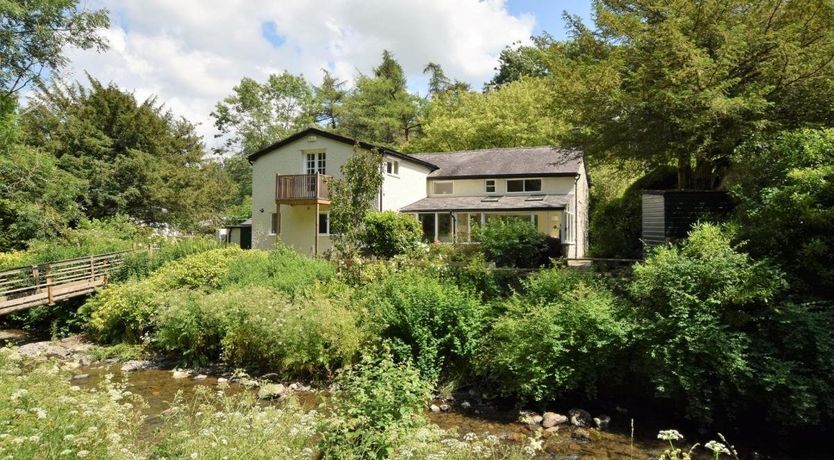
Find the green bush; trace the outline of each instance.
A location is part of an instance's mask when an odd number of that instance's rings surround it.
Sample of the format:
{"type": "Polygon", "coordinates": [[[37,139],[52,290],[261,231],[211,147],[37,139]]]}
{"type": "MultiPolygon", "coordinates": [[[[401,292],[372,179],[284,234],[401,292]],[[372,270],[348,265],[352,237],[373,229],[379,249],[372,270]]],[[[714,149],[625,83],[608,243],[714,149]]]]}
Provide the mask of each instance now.
{"type": "MultiPolygon", "coordinates": [[[[224,310],[225,304],[218,305],[216,294],[209,296],[197,292],[182,290],[167,293],[165,305],[161,306],[155,321],[156,331],[154,338],[154,345],[157,350],[178,356],[181,364],[192,366],[205,365],[221,356],[221,342],[226,332],[227,316],[236,312],[224,310]]],[[[221,292],[222,300],[227,301],[230,296],[221,292]]]]}
{"type": "Polygon", "coordinates": [[[338,389],[332,396],[333,416],[325,419],[321,430],[320,450],[325,458],[342,459],[366,458],[371,459],[388,459],[399,442],[409,431],[425,423],[425,404],[430,395],[430,385],[421,379],[420,372],[408,363],[395,363],[389,354],[379,359],[366,356],[360,363],[344,370],[337,379],[338,389]]]}
{"type": "Polygon", "coordinates": [[[159,242],[159,250],[154,252],[149,256],[147,251],[141,251],[126,257],[122,265],[117,272],[113,274],[112,279],[116,281],[121,281],[132,278],[145,278],[165,264],[195,254],[221,248],[221,244],[213,238],[206,236],[172,240],[159,242]]]}
{"type": "Polygon", "coordinates": [[[581,390],[593,396],[598,384],[614,381],[623,361],[619,359],[622,355],[629,329],[629,323],[622,319],[622,313],[615,295],[586,276],[564,268],[546,270],[531,277],[524,283],[528,296],[516,295],[505,303],[506,311],[496,319],[486,339],[480,359],[484,376],[495,381],[505,392],[536,400],[550,400],[569,391],[581,390]]]}
{"type": "Polygon", "coordinates": [[[382,337],[390,341],[401,356],[414,361],[427,380],[436,380],[444,368],[468,363],[474,356],[477,349],[480,335],[484,327],[484,308],[476,296],[450,283],[441,281],[415,270],[406,270],[386,278],[366,299],[374,321],[382,337]]]}
{"type": "Polygon", "coordinates": [[[723,403],[728,403],[744,391],[754,373],[749,361],[750,338],[742,329],[753,315],[758,315],[782,286],[782,274],[757,261],[733,247],[731,232],[711,224],[698,224],[680,247],[662,246],[654,250],[644,262],[634,265],[634,279],[628,287],[636,302],[633,310],[637,324],[636,339],[639,347],[637,355],[642,357],[641,369],[645,371],[658,396],[685,402],[686,413],[692,418],[710,422],[714,410],[723,403]]]}
{"type": "Polygon", "coordinates": [[[534,225],[527,220],[510,218],[491,220],[476,232],[476,236],[487,259],[499,266],[512,267],[536,267],[544,264],[547,248],[544,235],[538,232],[534,225]]]}
{"type": "Polygon", "coordinates": [[[421,245],[423,234],[421,225],[413,216],[393,211],[385,211],[383,212],[370,212],[366,214],[363,223],[363,228],[360,238],[366,252],[372,256],[380,258],[390,258],[399,254],[406,254],[414,251],[421,245]]]}
{"type": "Polygon", "coordinates": [[[330,262],[307,257],[288,247],[281,245],[270,251],[243,251],[230,266],[227,274],[223,277],[222,284],[226,286],[268,286],[291,295],[299,293],[308,288],[316,282],[326,282],[336,277],[336,267],[330,262]]]}

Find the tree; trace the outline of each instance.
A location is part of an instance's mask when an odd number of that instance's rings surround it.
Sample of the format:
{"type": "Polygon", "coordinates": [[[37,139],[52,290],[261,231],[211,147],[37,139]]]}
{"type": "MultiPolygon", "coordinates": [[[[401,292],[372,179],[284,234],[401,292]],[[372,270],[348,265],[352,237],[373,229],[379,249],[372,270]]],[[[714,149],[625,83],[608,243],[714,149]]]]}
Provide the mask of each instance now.
{"type": "Polygon", "coordinates": [[[506,84],[498,89],[484,93],[448,91],[435,96],[420,120],[422,136],[411,141],[402,148],[408,151],[445,151],[488,148],[551,145],[567,130],[567,124],[554,115],[552,108],[553,91],[547,80],[531,78],[506,84]]]}
{"type": "Polygon", "coordinates": [[[260,83],[248,77],[243,78],[239,84],[233,88],[233,93],[217,104],[211,115],[215,118],[215,125],[222,134],[227,137],[227,146],[237,153],[250,154],[313,123],[315,119],[315,99],[313,89],[301,75],[293,75],[285,71],[279,75],[270,75],[265,83],[260,83]]]}
{"type": "Polygon", "coordinates": [[[746,247],[754,257],[774,259],[788,272],[794,291],[829,299],[834,295],[834,129],[820,130],[802,130],[782,133],[768,138],[754,138],[740,147],[732,158],[739,160],[737,171],[730,178],[730,188],[738,203],[736,214],[739,225],[739,238],[747,242],[746,247]]]}
{"type": "Polygon", "coordinates": [[[89,76],[89,88],[79,83],[69,84],[54,83],[40,88],[31,101],[30,107],[21,119],[26,143],[55,156],[59,168],[82,181],[83,185],[76,198],[88,218],[104,218],[121,213],[147,223],[166,223],[189,227],[217,215],[236,191],[219,165],[205,158],[203,145],[192,124],[176,117],[157,103],[153,97],[141,102],[112,84],[106,86],[89,76]]]}
{"type": "Polygon", "coordinates": [[[440,65],[432,62],[430,62],[424,67],[423,74],[430,74],[429,83],[429,95],[433,97],[438,94],[450,91],[453,91],[457,93],[470,91],[470,84],[456,80],[451,80],[448,78],[440,65]]]}
{"type": "Polygon", "coordinates": [[[709,0],[694,2],[686,0],[595,0],[596,31],[589,30],[579,20],[569,18],[573,39],[549,47],[547,58],[559,101],[572,101],[572,106],[561,108],[577,128],[568,139],[594,155],[637,158],[653,164],[678,163],[679,187],[713,188],[719,186],[732,151],[753,133],[830,124],[834,119],[834,4],[826,0],[811,0],[803,2],[732,0],[709,0]]]}
{"type": "Polygon", "coordinates": [[[352,137],[391,146],[406,142],[413,137],[419,127],[417,116],[423,99],[409,93],[406,87],[406,79],[402,68],[389,51],[384,50],[382,64],[374,69],[373,76],[360,75],[356,80],[354,89],[345,99],[339,111],[342,122],[340,130],[352,137]]]}
{"type": "Polygon", "coordinates": [[[486,84],[487,88],[493,88],[528,77],[541,77],[546,76],[550,73],[546,58],[546,51],[554,42],[553,37],[545,33],[540,36],[531,37],[534,46],[523,45],[519,42],[514,43],[513,46],[507,46],[499,53],[499,66],[495,68],[496,73],[491,81],[486,84]]]}
{"type": "Polygon", "coordinates": [[[334,235],[334,246],[342,257],[351,257],[356,254],[361,244],[361,238],[365,216],[379,195],[383,180],[381,165],[382,159],[380,152],[362,149],[356,146],[352,155],[341,167],[342,178],[332,180],[330,184],[331,197],[330,218],[331,231],[334,235]]]}
{"type": "Polygon", "coordinates": [[[95,49],[100,51],[106,49],[106,40],[97,33],[109,26],[109,19],[106,10],[95,10],[91,11],[79,9],[77,0],[8,0],[0,2],[0,99],[6,99],[32,82],[39,83],[44,72],[55,74],[68,63],[64,53],[68,48],[95,49]]]}
{"type": "Polygon", "coordinates": [[[316,122],[333,130],[339,126],[339,118],[338,114],[339,108],[347,92],[344,88],[345,82],[331,75],[327,70],[323,70],[324,74],[321,85],[314,88],[316,108],[316,122]]]}

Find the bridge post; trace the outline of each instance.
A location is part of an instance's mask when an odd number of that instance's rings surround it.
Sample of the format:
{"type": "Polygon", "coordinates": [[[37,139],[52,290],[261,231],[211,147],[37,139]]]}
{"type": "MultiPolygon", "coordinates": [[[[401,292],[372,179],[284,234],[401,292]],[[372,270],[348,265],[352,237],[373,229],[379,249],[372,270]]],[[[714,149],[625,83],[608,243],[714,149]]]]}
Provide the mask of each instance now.
{"type": "Polygon", "coordinates": [[[92,254],[90,257],[90,281],[93,282],[95,281],[95,265],[94,267],[95,262],[95,258],[92,254]]]}
{"type": "Polygon", "coordinates": [[[51,269],[51,265],[47,265],[46,281],[47,293],[47,301],[49,305],[54,304],[53,298],[52,287],[53,280],[52,279],[51,269]]]}
{"type": "Polygon", "coordinates": [[[33,264],[32,269],[32,277],[34,281],[35,285],[35,293],[40,293],[41,289],[39,277],[39,273],[38,266],[33,264]]]}

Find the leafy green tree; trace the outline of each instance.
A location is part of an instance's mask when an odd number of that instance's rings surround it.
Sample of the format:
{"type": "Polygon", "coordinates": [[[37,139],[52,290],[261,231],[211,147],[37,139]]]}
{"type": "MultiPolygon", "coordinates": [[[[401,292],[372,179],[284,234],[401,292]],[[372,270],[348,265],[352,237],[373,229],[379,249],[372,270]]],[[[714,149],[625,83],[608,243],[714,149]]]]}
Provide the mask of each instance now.
{"type": "Polygon", "coordinates": [[[734,156],[736,171],[730,178],[731,189],[738,202],[737,215],[739,226],[739,238],[748,242],[746,248],[754,257],[775,259],[790,275],[795,291],[830,299],[834,292],[834,129],[785,132],[770,138],[754,138],[738,149],[734,156]]]}
{"type": "Polygon", "coordinates": [[[540,267],[544,261],[547,248],[545,238],[528,219],[502,218],[490,220],[485,226],[477,229],[476,236],[487,260],[495,263],[499,266],[516,267],[540,267]]]}
{"type": "Polygon", "coordinates": [[[381,64],[373,70],[373,76],[360,75],[356,80],[354,89],[345,99],[337,113],[341,116],[341,125],[339,130],[355,138],[386,145],[395,146],[407,141],[415,136],[419,128],[418,117],[421,107],[422,99],[408,92],[406,85],[406,78],[402,68],[391,52],[384,50],[381,64]]]}
{"type": "Polygon", "coordinates": [[[79,8],[79,0],[5,0],[0,3],[0,100],[6,99],[32,82],[39,83],[44,72],[55,74],[68,63],[64,53],[69,48],[94,49],[100,51],[106,49],[106,40],[97,33],[109,26],[109,18],[106,10],[88,10],[79,8]]]}
{"type": "Polygon", "coordinates": [[[227,146],[237,153],[250,154],[313,123],[315,119],[315,98],[313,89],[301,75],[293,75],[285,71],[279,75],[270,75],[265,83],[260,83],[248,77],[243,78],[239,84],[233,88],[233,93],[217,104],[212,115],[215,119],[215,124],[219,131],[227,137],[227,146]]]}
{"type": "Polygon", "coordinates": [[[493,88],[528,77],[540,77],[547,76],[550,72],[548,66],[545,52],[550,45],[554,43],[553,37],[545,33],[540,36],[532,36],[533,46],[523,45],[519,42],[504,48],[499,55],[499,66],[495,69],[496,73],[491,81],[486,84],[487,88],[493,88]]]}
{"type": "Polygon", "coordinates": [[[831,124],[834,119],[834,4],[826,0],[793,1],[709,0],[694,2],[687,0],[595,0],[594,7],[596,30],[591,30],[575,19],[569,19],[573,39],[548,48],[547,57],[559,101],[571,101],[571,106],[559,108],[577,127],[569,139],[584,146],[589,154],[636,158],[655,164],[678,163],[679,187],[711,189],[718,186],[733,150],[753,133],[831,124]]]}
{"type": "Polygon", "coordinates": [[[382,186],[383,178],[381,167],[382,157],[379,152],[362,149],[356,146],[353,153],[341,168],[342,178],[332,180],[330,184],[331,198],[330,215],[334,246],[342,257],[352,257],[357,253],[361,245],[361,239],[364,217],[378,198],[382,186]]]}
{"type": "Polygon", "coordinates": [[[321,85],[314,87],[315,100],[316,106],[316,122],[333,130],[339,126],[339,108],[348,91],[344,89],[345,81],[339,79],[331,75],[327,70],[323,70],[324,74],[321,85]]]}
{"type": "Polygon", "coordinates": [[[414,251],[422,242],[423,233],[421,225],[412,215],[400,213],[395,211],[383,211],[381,212],[370,212],[365,215],[363,222],[363,230],[361,236],[362,244],[366,251],[375,257],[390,258],[399,254],[406,254],[414,251]]]}
{"type": "Polygon", "coordinates": [[[469,84],[467,83],[456,80],[452,80],[448,78],[440,65],[432,62],[428,63],[425,67],[422,73],[430,75],[428,84],[429,94],[432,97],[438,94],[449,91],[460,92],[467,92],[471,89],[469,84]]]}
{"type": "Polygon", "coordinates": [[[187,227],[217,216],[236,191],[218,163],[205,159],[201,140],[190,123],[163,109],[153,97],[139,103],[132,94],[123,91],[113,84],[106,86],[89,76],[89,88],[79,83],[66,85],[58,83],[39,89],[22,118],[26,142],[43,151],[51,152],[57,159],[57,167],[83,182],[77,200],[88,218],[103,218],[121,213],[147,223],[167,223],[187,227]]]}
{"type": "Polygon", "coordinates": [[[422,135],[404,146],[406,151],[448,151],[485,148],[535,146],[553,144],[567,130],[567,125],[553,114],[551,103],[554,91],[545,79],[532,78],[505,84],[498,89],[484,93],[448,91],[435,95],[420,122],[422,135]]]}

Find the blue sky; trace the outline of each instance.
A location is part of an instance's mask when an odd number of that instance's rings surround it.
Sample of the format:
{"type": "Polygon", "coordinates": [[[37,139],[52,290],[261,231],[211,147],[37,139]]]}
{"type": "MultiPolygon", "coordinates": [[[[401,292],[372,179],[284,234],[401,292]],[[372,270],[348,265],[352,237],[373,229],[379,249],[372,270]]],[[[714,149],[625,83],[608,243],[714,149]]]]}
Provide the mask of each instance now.
{"type": "Polygon", "coordinates": [[[411,91],[426,94],[426,78],[421,71],[428,62],[440,63],[449,77],[468,82],[477,89],[492,77],[499,53],[506,46],[515,42],[528,43],[530,36],[546,31],[558,38],[566,37],[561,14],[564,10],[590,21],[590,0],[152,0],[85,0],[84,5],[89,8],[108,8],[113,24],[104,34],[111,45],[107,52],[71,51],[68,55],[72,63],[60,76],[66,79],[84,79],[85,71],[105,82],[111,81],[143,98],[156,95],[175,113],[196,123],[207,142],[211,143],[215,132],[210,114],[216,103],[231,92],[243,76],[265,81],[269,74],[286,71],[303,75],[312,83],[319,83],[324,68],[350,83],[360,73],[368,73],[378,64],[383,49],[391,50],[406,71],[411,91]]]}

